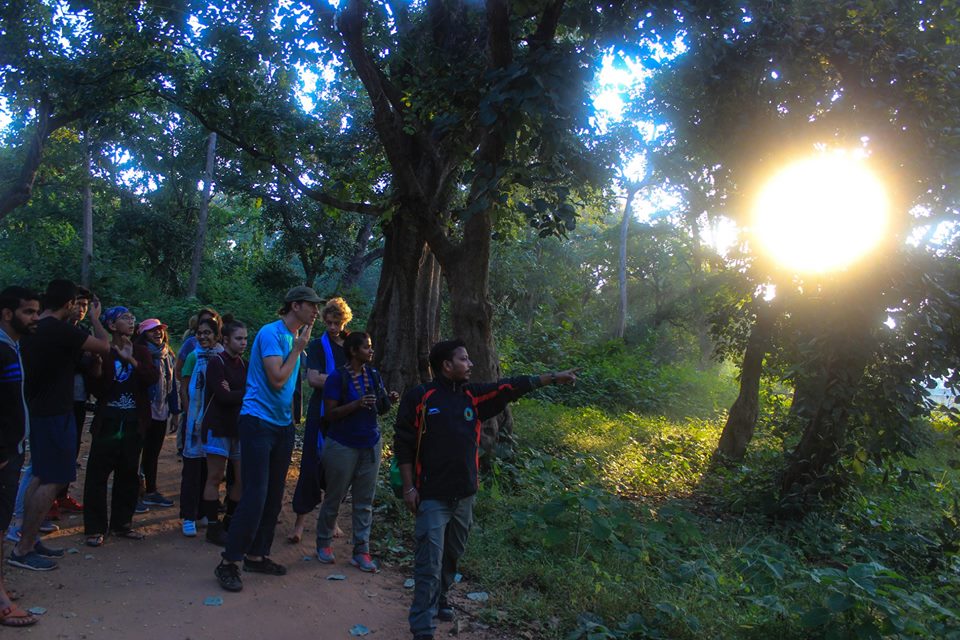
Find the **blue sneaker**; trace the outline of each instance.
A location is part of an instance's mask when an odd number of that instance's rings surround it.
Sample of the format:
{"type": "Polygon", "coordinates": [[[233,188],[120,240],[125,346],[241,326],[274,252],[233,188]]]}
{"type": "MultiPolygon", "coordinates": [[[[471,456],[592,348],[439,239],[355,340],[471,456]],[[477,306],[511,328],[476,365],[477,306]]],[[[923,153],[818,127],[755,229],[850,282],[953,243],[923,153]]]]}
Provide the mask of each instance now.
{"type": "Polygon", "coordinates": [[[158,492],[154,492],[145,495],[142,500],[145,505],[161,507],[172,507],[175,503],[158,492]]]}
{"type": "Polygon", "coordinates": [[[7,559],[7,563],[13,566],[35,571],[49,571],[57,568],[57,563],[51,560],[42,557],[37,553],[33,551],[27,553],[23,555],[17,555],[13,549],[7,559]]]}
{"type": "Polygon", "coordinates": [[[333,552],[332,547],[326,547],[322,548],[317,548],[317,556],[320,563],[327,564],[331,564],[335,563],[335,556],[333,552]]]}
{"type": "Polygon", "coordinates": [[[34,552],[44,558],[61,558],[66,554],[64,549],[51,548],[44,545],[42,541],[38,540],[34,547],[34,552]]]}
{"type": "Polygon", "coordinates": [[[379,567],[373,560],[369,553],[363,553],[361,554],[354,554],[350,562],[354,566],[362,571],[372,573],[379,573],[379,567]]]}
{"type": "Polygon", "coordinates": [[[195,521],[191,520],[184,520],[182,523],[182,532],[184,536],[189,537],[196,537],[197,533],[197,526],[195,521]]]}
{"type": "Polygon", "coordinates": [[[135,507],[135,514],[141,514],[146,513],[150,511],[150,509],[143,500],[138,500],[135,507]]]}

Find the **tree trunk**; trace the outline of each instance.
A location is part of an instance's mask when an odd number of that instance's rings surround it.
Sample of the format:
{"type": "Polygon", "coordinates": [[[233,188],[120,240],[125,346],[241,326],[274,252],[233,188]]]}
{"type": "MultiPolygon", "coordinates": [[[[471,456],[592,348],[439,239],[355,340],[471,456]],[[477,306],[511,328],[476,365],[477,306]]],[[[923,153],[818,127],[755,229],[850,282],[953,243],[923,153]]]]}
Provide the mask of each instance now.
{"type": "MultiPolygon", "coordinates": [[[[472,240],[457,247],[451,254],[449,264],[442,264],[444,276],[448,286],[450,305],[450,318],[454,335],[465,342],[474,366],[471,379],[478,382],[496,381],[501,375],[496,346],[492,331],[492,306],[489,301],[489,264],[492,228],[489,214],[479,213],[472,216],[465,225],[464,237],[472,240]]],[[[498,456],[502,453],[496,450],[498,444],[508,445],[512,438],[512,418],[508,410],[497,418],[484,422],[481,434],[481,447],[489,459],[495,452],[498,456]]]]}
{"type": "Polygon", "coordinates": [[[417,337],[418,318],[416,297],[420,260],[425,246],[425,242],[416,225],[406,221],[401,222],[398,217],[411,214],[400,211],[393,221],[384,227],[384,256],[376,298],[367,326],[376,350],[376,361],[386,386],[392,390],[405,391],[421,382],[418,363],[419,347],[417,337]]]}
{"type": "Polygon", "coordinates": [[[92,146],[85,135],[85,152],[84,156],[85,172],[83,205],[81,282],[83,286],[89,288],[91,284],[91,271],[93,255],[93,231],[92,176],[93,160],[92,146]]]}
{"type": "Polygon", "coordinates": [[[27,203],[31,197],[36,175],[41,162],[45,143],[52,132],[62,124],[52,122],[49,105],[42,100],[37,110],[37,120],[36,129],[30,140],[22,165],[19,176],[0,197],[0,220],[15,209],[27,203]]]}
{"type": "Polygon", "coordinates": [[[774,321],[774,313],[768,305],[761,303],[757,310],[757,316],[746,346],[740,378],[740,392],[732,406],[718,444],[717,453],[723,458],[737,461],[742,460],[755,429],[759,408],[759,387],[764,357],[769,347],[774,321]]]}
{"type": "Polygon", "coordinates": [[[620,339],[624,337],[627,321],[627,243],[629,231],[629,224],[632,213],[632,201],[639,188],[635,186],[630,186],[627,191],[620,231],[619,264],[618,278],[620,298],[618,322],[615,334],[616,338],[620,339]]]}
{"type": "Polygon", "coordinates": [[[377,259],[382,257],[384,252],[383,247],[367,251],[372,235],[376,219],[371,217],[359,231],[354,242],[353,252],[348,262],[337,288],[338,291],[344,291],[356,285],[365,270],[377,259]]]}
{"type": "Polygon", "coordinates": [[[424,246],[423,253],[421,258],[417,285],[418,323],[417,327],[418,365],[419,376],[422,381],[429,381],[432,377],[429,364],[429,353],[431,346],[440,340],[440,319],[442,272],[439,262],[427,246],[424,246]]]}
{"type": "Polygon", "coordinates": [[[216,157],[216,143],[217,137],[216,133],[212,132],[208,135],[208,140],[204,178],[204,189],[200,207],[196,240],[195,244],[187,293],[187,297],[196,299],[200,271],[206,236],[208,211],[212,192],[212,186],[216,157]]]}
{"type": "Polygon", "coordinates": [[[837,484],[831,476],[846,444],[846,437],[853,397],[863,376],[870,353],[870,332],[862,329],[858,332],[847,332],[834,336],[833,344],[826,347],[829,353],[826,367],[825,386],[821,389],[814,388],[815,393],[821,391],[815,406],[805,403],[798,415],[810,414],[799,443],[789,457],[789,463],[781,479],[780,490],[781,509],[788,513],[802,514],[818,496],[835,488],[837,484]]]}

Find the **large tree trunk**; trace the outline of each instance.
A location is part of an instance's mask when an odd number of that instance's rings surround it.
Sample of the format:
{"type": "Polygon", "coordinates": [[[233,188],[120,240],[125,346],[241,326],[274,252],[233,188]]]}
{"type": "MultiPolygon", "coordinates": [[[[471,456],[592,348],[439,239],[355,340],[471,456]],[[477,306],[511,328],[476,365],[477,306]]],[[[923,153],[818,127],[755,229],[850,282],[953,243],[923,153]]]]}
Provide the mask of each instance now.
{"type": "Polygon", "coordinates": [[[197,294],[198,283],[207,229],[207,220],[212,190],[212,186],[216,157],[216,143],[217,137],[216,133],[212,132],[208,135],[208,140],[204,178],[204,188],[200,208],[197,232],[187,293],[187,297],[195,298],[197,294]]]}
{"type": "Polygon", "coordinates": [[[769,347],[774,321],[774,313],[768,305],[761,303],[757,310],[757,317],[750,334],[744,355],[740,378],[740,392],[732,406],[718,444],[717,453],[723,458],[737,461],[742,460],[755,429],[759,410],[759,387],[764,357],[769,347]]]}
{"type": "MultiPolygon", "coordinates": [[[[501,375],[496,346],[492,330],[492,306],[489,301],[489,264],[492,230],[489,214],[477,213],[465,224],[464,237],[471,239],[469,243],[460,244],[448,257],[450,264],[442,264],[444,276],[448,285],[450,305],[450,319],[454,335],[465,342],[473,364],[472,380],[480,382],[496,381],[501,375]]],[[[494,454],[501,455],[505,451],[497,451],[498,443],[508,447],[512,437],[512,418],[508,409],[496,419],[486,421],[483,425],[481,436],[481,447],[487,456],[494,454]]]]}
{"type": "Polygon", "coordinates": [[[386,386],[392,390],[405,391],[421,382],[418,361],[418,346],[417,335],[418,319],[416,298],[420,260],[426,244],[416,225],[396,219],[405,213],[400,211],[393,221],[384,226],[384,256],[376,298],[367,327],[376,350],[376,361],[386,386]]]}
{"type": "Polygon", "coordinates": [[[85,173],[83,203],[82,246],[81,279],[81,284],[89,288],[91,284],[91,271],[93,255],[93,206],[92,202],[93,158],[92,146],[85,135],[85,150],[84,155],[85,173]]]}
{"type": "Polygon", "coordinates": [[[849,331],[833,336],[832,344],[825,346],[829,353],[826,366],[824,388],[812,387],[815,396],[806,402],[797,415],[808,415],[800,441],[789,457],[789,463],[781,479],[780,488],[781,508],[788,513],[803,513],[821,495],[835,489],[837,485],[831,473],[839,461],[845,445],[852,401],[871,353],[873,337],[865,321],[856,332],[849,331]]]}
{"type": "Polygon", "coordinates": [[[629,232],[629,225],[632,214],[632,201],[639,187],[631,186],[627,191],[620,231],[619,262],[618,279],[620,296],[618,322],[614,337],[621,339],[624,338],[627,321],[627,243],[629,232]]]}

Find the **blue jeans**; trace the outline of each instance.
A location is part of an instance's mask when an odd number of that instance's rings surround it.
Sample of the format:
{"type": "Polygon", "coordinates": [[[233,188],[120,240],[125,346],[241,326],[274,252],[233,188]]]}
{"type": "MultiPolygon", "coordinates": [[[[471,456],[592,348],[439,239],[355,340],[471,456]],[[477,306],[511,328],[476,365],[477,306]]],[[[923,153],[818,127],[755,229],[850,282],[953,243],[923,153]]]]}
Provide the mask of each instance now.
{"type": "Polygon", "coordinates": [[[241,475],[244,484],[243,494],[231,521],[226,548],[221,557],[228,561],[237,563],[245,554],[251,556],[266,556],[270,553],[277,521],[281,508],[286,476],[294,445],[294,429],[292,425],[277,425],[249,415],[240,415],[238,423],[241,452],[241,475]]]}
{"type": "Polygon", "coordinates": [[[409,611],[409,623],[412,634],[433,636],[436,626],[433,620],[437,613],[441,598],[445,598],[448,590],[454,581],[458,561],[464,552],[469,530],[472,524],[473,507],[475,495],[457,500],[424,500],[419,504],[415,525],[415,539],[416,543],[414,576],[415,582],[413,602],[409,611]]]}
{"type": "Polygon", "coordinates": [[[317,549],[330,547],[340,505],[348,489],[352,484],[352,514],[354,555],[369,553],[369,544],[372,522],[373,504],[381,455],[381,442],[368,449],[356,449],[342,444],[328,438],[323,456],[323,467],[325,471],[326,492],[318,515],[317,532],[317,549]]]}

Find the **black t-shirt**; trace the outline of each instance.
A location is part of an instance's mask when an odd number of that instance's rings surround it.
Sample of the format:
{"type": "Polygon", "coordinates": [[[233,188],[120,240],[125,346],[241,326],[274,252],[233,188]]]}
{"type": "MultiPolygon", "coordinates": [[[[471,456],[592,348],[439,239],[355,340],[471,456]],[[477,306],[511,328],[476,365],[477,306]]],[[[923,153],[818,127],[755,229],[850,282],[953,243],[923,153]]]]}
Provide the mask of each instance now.
{"type": "MultiPolygon", "coordinates": [[[[121,409],[136,409],[135,392],[136,386],[134,366],[117,358],[113,358],[114,374],[114,382],[109,388],[105,401],[106,406],[121,409]]],[[[104,365],[109,366],[109,362],[104,365]]]]}
{"type": "Polygon", "coordinates": [[[21,340],[21,351],[24,364],[26,384],[25,390],[31,415],[44,416],[54,416],[68,414],[73,410],[74,373],[83,352],[82,347],[88,336],[84,331],[67,322],[49,316],[38,321],[35,333],[23,336],[21,340]]]}
{"type": "MultiPolygon", "coordinates": [[[[325,355],[321,337],[311,341],[306,350],[306,368],[316,370],[323,374],[327,373],[325,355]]],[[[323,389],[313,389],[308,408],[307,420],[319,419],[323,395],[323,389]]],[[[330,339],[330,344],[334,362],[334,369],[344,366],[346,359],[343,347],[330,339]]]]}

